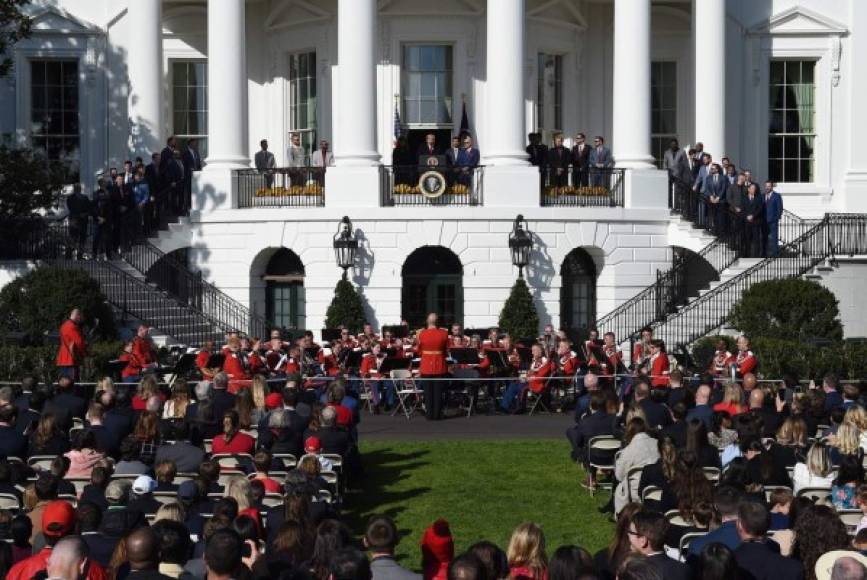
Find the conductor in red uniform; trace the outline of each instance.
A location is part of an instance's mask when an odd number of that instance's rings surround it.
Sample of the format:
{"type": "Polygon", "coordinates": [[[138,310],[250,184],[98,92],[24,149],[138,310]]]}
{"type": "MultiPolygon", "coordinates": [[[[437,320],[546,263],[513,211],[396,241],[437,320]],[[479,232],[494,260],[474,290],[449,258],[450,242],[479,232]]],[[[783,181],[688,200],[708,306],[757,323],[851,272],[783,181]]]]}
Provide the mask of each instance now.
{"type": "Polygon", "coordinates": [[[439,379],[448,375],[446,358],[449,339],[448,332],[444,329],[437,327],[437,317],[436,313],[430,313],[427,318],[427,328],[418,333],[418,353],[421,359],[419,370],[422,381],[428,420],[440,420],[441,414],[442,396],[446,381],[438,380],[423,380],[427,379],[439,379]]]}
{"type": "Polygon", "coordinates": [[[86,353],[86,343],[80,327],[82,316],[79,309],[74,309],[67,320],[59,328],[59,347],[56,359],[56,364],[61,376],[65,376],[74,381],[78,380],[80,366],[86,353]]]}

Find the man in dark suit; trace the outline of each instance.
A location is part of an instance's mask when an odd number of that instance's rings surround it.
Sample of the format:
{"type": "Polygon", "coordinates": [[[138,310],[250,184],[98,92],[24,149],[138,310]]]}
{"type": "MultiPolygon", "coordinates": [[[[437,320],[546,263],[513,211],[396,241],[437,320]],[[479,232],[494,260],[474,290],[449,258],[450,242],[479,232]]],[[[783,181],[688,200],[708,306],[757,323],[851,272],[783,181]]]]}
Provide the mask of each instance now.
{"type": "Polygon", "coordinates": [[[382,515],[372,517],[369,521],[363,541],[365,546],[370,551],[372,580],[421,580],[422,576],[414,573],[399,565],[395,559],[394,553],[399,540],[399,535],[395,523],[390,517],[382,515]]]}
{"type": "Polygon", "coordinates": [[[580,419],[577,423],[566,431],[566,435],[572,446],[572,459],[576,461],[586,461],[588,457],[586,448],[590,440],[594,437],[605,435],[615,435],[615,418],[606,412],[606,400],[604,394],[597,390],[590,393],[589,414],[580,419]]]}
{"type": "Polygon", "coordinates": [[[747,189],[747,195],[743,198],[744,232],[744,252],[746,257],[760,257],[762,252],[761,234],[763,226],[764,210],[763,198],[759,192],[758,184],[752,182],[747,189]]]}
{"type": "Polygon", "coordinates": [[[130,576],[142,580],[171,580],[170,576],[162,574],[158,571],[160,559],[159,554],[159,539],[150,527],[141,527],[131,532],[126,541],[127,558],[130,569],[130,576]]]}
{"type": "Polygon", "coordinates": [[[459,154],[461,150],[460,143],[460,136],[456,135],[451,138],[451,144],[450,148],[446,150],[445,154],[447,166],[450,168],[446,176],[449,185],[453,185],[457,178],[458,168],[457,170],[459,154]]]}
{"type": "Polygon", "coordinates": [[[735,550],[735,558],[743,578],[754,580],[799,580],[803,578],[804,567],[800,561],[780,555],[778,546],[765,537],[770,525],[770,514],[763,504],[753,501],[745,501],[739,507],[736,528],[742,544],[735,550]]]}
{"type": "Polygon", "coordinates": [[[720,543],[728,547],[732,550],[736,550],[740,544],[740,538],[738,534],[736,525],[740,504],[744,499],[743,492],[731,486],[724,485],[717,488],[714,494],[714,508],[721,519],[721,525],[716,529],[701,537],[697,538],[691,542],[688,549],[689,559],[697,558],[706,544],[715,543],[720,543]]]}
{"type": "MultiPolygon", "coordinates": [[[[66,204],[69,214],[68,218],[69,222],[69,234],[75,243],[76,259],[83,259],[88,231],[88,225],[92,209],[90,199],[82,193],[80,182],[73,185],[73,193],[66,198],[66,204]]],[[[68,251],[67,258],[71,258],[71,247],[68,251]]]]}
{"type": "Polygon", "coordinates": [[[542,168],[546,165],[547,162],[548,148],[542,141],[541,133],[536,132],[527,134],[529,143],[525,150],[527,152],[529,159],[531,165],[542,168]]]}
{"type": "Polygon", "coordinates": [[[590,151],[590,147],[586,142],[586,137],[584,133],[577,133],[575,140],[575,144],[572,148],[573,184],[577,187],[586,187],[588,184],[588,175],[590,151]]]}
{"type": "Polygon", "coordinates": [[[637,384],[634,397],[635,403],[644,410],[648,428],[653,430],[665,428],[672,423],[671,415],[669,410],[665,405],[653,400],[649,383],[645,377],[642,377],[637,384]]]}
{"type": "Polygon", "coordinates": [[[733,238],[738,239],[741,237],[741,231],[743,227],[743,199],[746,194],[745,177],[744,172],[739,172],[734,183],[728,185],[726,193],[726,201],[728,208],[727,216],[728,218],[728,229],[733,238]]]}
{"type": "Polygon", "coordinates": [[[690,570],[688,566],[669,557],[665,552],[665,539],[670,526],[664,515],[658,512],[646,509],[642,509],[634,515],[629,526],[628,537],[632,553],[644,556],[658,571],[661,577],[667,580],[687,580],[691,577],[690,570]]]}
{"type": "Polygon", "coordinates": [[[105,392],[100,395],[100,401],[106,410],[104,414],[102,423],[105,429],[119,442],[126,438],[132,431],[134,427],[136,418],[133,409],[131,408],[129,395],[127,390],[119,391],[118,390],[117,395],[105,392]]]}
{"type": "Polygon", "coordinates": [[[604,145],[604,138],[597,135],[594,139],[593,147],[589,155],[588,164],[589,162],[591,176],[590,185],[596,187],[608,187],[610,175],[610,170],[614,165],[614,161],[610,149],[604,145]]]}
{"type": "Polygon", "coordinates": [[[5,457],[17,457],[23,460],[27,458],[28,441],[15,427],[17,415],[17,409],[13,406],[0,407],[0,456],[5,457]]]}
{"type": "Polygon", "coordinates": [[[226,373],[222,372],[216,374],[213,381],[213,387],[211,393],[211,400],[214,416],[221,425],[225,411],[235,408],[236,396],[228,392],[229,377],[226,373]]]}
{"type": "Polygon", "coordinates": [[[203,166],[198,149],[198,142],[196,138],[192,138],[187,142],[187,146],[182,155],[182,162],[184,170],[184,185],[183,189],[184,193],[182,207],[185,213],[189,210],[190,206],[192,177],[193,173],[201,171],[203,166]]]}
{"type": "Polygon", "coordinates": [[[73,392],[72,383],[67,377],[61,377],[58,382],[54,397],[46,403],[43,409],[43,414],[50,413],[54,415],[59,427],[65,431],[72,427],[72,418],[84,419],[87,409],[87,401],[83,398],[78,396],[73,392]]]}
{"type": "Polygon", "coordinates": [[[779,252],[779,222],[782,217],[783,211],[783,201],[781,195],[775,191],[774,183],[769,180],[765,182],[764,211],[764,228],[765,234],[763,237],[765,248],[764,257],[775,257],[779,252]]]}
{"type": "Polygon", "coordinates": [[[154,232],[159,226],[159,222],[161,214],[161,204],[162,194],[161,189],[162,183],[160,177],[161,154],[158,152],[153,152],[151,156],[151,162],[145,168],[145,180],[148,186],[150,194],[149,200],[145,207],[144,216],[144,221],[146,234],[154,232]]]}
{"type": "Polygon", "coordinates": [[[711,164],[709,173],[705,179],[702,192],[702,198],[708,209],[707,220],[707,226],[715,231],[720,227],[720,220],[723,219],[723,209],[725,205],[725,196],[729,183],[725,176],[723,175],[719,164],[711,164]]]}
{"type": "Polygon", "coordinates": [[[155,456],[155,465],[165,461],[174,461],[178,473],[196,473],[200,464],[205,460],[205,454],[202,448],[198,445],[193,445],[190,441],[189,424],[185,421],[180,421],[174,430],[175,441],[161,445],[157,448],[155,456]]]}
{"type": "MultiPolygon", "coordinates": [[[[431,156],[438,155],[439,152],[436,146],[436,135],[433,133],[427,133],[425,136],[425,142],[419,146],[416,154],[416,158],[419,159],[423,156],[431,156]]],[[[421,160],[417,162],[421,165],[421,160]]]]}
{"type": "Polygon", "coordinates": [[[321,413],[321,425],[318,431],[305,433],[305,440],[308,435],[314,435],[319,439],[321,446],[321,452],[329,454],[338,454],[345,458],[348,456],[352,448],[352,442],[348,432],[340,428],[336,427],[336,413],[332,407],[325,407],[321,413]]]}
{"type": "Polygon", "coordinates": [[[472,187],[472,178],[474,170],[480,163],[480,151],[474,147],[472,135],[465,134],[463,138],[463,147],[459,153],[458,158],[459,173],[458,178],[458,182],[468,187],[472,187]]]}
{"type": "Polygon", "coordinates": [[[687,160],[689,171],[689,183],[692,184],[694,183],[698,175],[700,169],[701,163],[697,156],[696,150],[691,148],[687,153],[687,160]]]}
{"type": "Polygon", "coordinates": [[[548,152],[549,185],[552,187],[563,187],[568,185],[569,175],[569,167],[571,163],[571,153],[563,144],[563,135],[558,133],[554,137],[553,147],[548,152]]]}

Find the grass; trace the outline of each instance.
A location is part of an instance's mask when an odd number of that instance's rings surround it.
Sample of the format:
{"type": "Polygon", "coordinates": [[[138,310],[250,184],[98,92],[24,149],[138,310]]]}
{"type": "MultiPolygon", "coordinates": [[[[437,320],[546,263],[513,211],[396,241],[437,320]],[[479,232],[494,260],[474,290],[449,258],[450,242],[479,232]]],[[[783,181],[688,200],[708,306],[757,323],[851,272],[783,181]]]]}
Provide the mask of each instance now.
{"type": "Polygon", "coordinates": [[[545,533],[549,556],[558,546],[574,543],[593,552],[607,545],[614,527],[595,509],[607,500],[606,493],[597,494],[594,498],[578,484],[584,474],[569,458],[568,442],[553,440],[502,440],[496,441],[364,442],[361,447],[366,470],[362,489],[347,496],[347,521],[355,533],[362,535],[368,516],[383,512],[395,519],[401,539],[396,555],[403,565],[416,569],[420,566],[419,542],[426,527],[441,516],[448,521],[455,541],[456,555],[480,539],[490,539],[505,550],[513,527],[523,522],[533,521],[541,525],[545,533]]]}

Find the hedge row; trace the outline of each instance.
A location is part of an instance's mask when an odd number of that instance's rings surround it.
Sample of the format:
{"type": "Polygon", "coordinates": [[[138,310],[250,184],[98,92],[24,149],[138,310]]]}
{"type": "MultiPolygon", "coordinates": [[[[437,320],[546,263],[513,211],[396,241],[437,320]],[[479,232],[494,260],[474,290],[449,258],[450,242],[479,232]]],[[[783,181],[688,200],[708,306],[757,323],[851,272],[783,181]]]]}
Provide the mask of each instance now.
{"type": "MultiPolygon", "coordinates": [[[[34,346],[0,345],[0,381],[19,381],[23,376],[31,374],[46,382],[56,380],[57,374],[55,364],[57,345],[34,346]]],[[[122,351],[122,342],[97,342],[89,345],[89,352],[82,367],[81,382],[92,382],[107,375],[109,371],[108,362],[117,358],[122,351]]]]}
{"type": "MultiPolygon", "coordinates": [[[[764,378],[780,378],[786,375],[792,375],[802,380],[817,379],[828,373],[834,373],[845,380],[867,379],[867,342],[836,342],[828,346],[815,346],[794,341],[757,337],[752,340],[752,349],[759,361],[758,374],[764,378]]],[[[693,345],[692,354],[696,369],[700,372],[708,368],[712,359],[716,342],[721,339],[727,340],[730,350],[734,352],[734,338],[726,336],[711,336],[699,340],[693,345]]]]}

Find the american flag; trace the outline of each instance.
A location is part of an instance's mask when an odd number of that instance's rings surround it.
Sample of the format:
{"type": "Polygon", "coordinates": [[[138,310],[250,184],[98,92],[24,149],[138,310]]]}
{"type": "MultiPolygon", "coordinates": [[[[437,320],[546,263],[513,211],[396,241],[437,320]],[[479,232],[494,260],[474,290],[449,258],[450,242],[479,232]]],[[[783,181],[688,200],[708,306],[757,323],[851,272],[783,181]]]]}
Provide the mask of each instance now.
{"type": "Polygon", "coordinates": [[[401,121],[398,102],[395,102],[394,115],[393,123],[394,141],[394,146],[396,146],[399,138],[402,134],[402,130],[401,121]]]}

